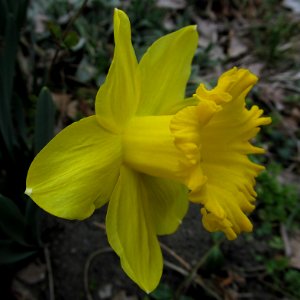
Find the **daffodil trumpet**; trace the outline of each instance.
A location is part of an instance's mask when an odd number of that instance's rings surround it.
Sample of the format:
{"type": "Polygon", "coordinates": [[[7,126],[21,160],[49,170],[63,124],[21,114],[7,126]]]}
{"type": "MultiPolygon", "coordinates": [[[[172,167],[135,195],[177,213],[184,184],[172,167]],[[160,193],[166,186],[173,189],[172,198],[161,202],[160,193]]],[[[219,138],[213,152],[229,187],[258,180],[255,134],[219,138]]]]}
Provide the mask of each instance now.
{"type": "Polygon", "coordinates": [[[170,234],[176,231],[187,211],[188,199],[202,205],[203,224],[208,231],[223,231],[229,239],[234,239],[241,231],[251,231],[252,226],[246,215],[254,209],[255,192],[253,188],[256,176],[264,168],[250,161],[246,155],[253,153],[263,153],[262,149],[252,146],[249,141],[257,134],[260,126],[270,123],[270,118],[262,117],[263,111],[254,106],[249,110],[245,106],[245,97],[258,78],[247,70],[234,68],[222,75],[214,89],[208,91],[201,83],[192,98],[185,99],[185,88],[190,74],[191,64],[197,44],[198,36],[195,26],[188,26],[158,39],[147,51],[138,64],[131,41],[130,23],[125,13],[116,9],[114,15],[114,28],[115,48],[114,57],[106,80],[97,93],[95,106],[96,114],[78,121],[67,127],[45,146],[32,162],[28,172],[26,193],[42,208],[53,215],[68,219],[84,219],[108,202],[106,225],[108,241],[120,258],[122,267],[131,279],[148,293],[155,289],[162,275],[163,261],[157,235],[170,234]]]}

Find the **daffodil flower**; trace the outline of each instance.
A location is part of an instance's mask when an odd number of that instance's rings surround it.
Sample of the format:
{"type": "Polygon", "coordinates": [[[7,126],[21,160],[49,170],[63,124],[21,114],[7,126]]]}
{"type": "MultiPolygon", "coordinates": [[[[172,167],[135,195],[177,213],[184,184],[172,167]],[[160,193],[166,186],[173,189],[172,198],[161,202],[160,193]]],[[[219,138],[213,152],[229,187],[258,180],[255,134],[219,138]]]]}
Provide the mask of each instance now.
{"type": "Polygon", "coordinates": [[[115,48],[114,58],[105,82],[98,91],[95,104],[96,114],[74,123],[63,130],[36,156],[28,171],[26,193],[43,209],[56,216],[69,219],[84,219],[109,201],[106,223],[107,234],[110,245],[120,257],[123,269],[141,288],[148,292],[152,291],[157,285],[162,274],[163,262],[157,235],[174,233],[187,211],[188,201],[188,190],[182,183],[174,181],[174,178],[159,178],[146,170],[136,170],[135,165],[142,161],[155,162],[166,166],[170,162],[173,168],[178,162],[169,159],[165,162],[165,143],[171,142],[172,138],[169,132],[164,128],[160,131],[160,122],[156,124],[155,119],[162,114],[165,125],[166,116],[184,105],[185,87],[190,74],[191,63],[197,44],[198,37],[195,26],[189,26],[161,38],[151,46],[138,64],[131,42],[131,34],[130,23],[125,13],[116,9],[114,15],[114,26],[115,48]],[[136,148],[131,154],[135,139],[139,144],[144,141],[143,148],[146,152],[138,154],[136,148]],[[139,121],[150,126],[146,132],[138,126],[139,121]],[[146,148],[152,144],[152,134],[155,141],[155,153],[152,147],[146,148]]]}
{"type": "Polygon", "coordinates": [[[249,141],[259,131],[258,127],[269,123],[271,119],[262,117],[262,111],[255,106],[248,110],[245,106],[245,96],[257,80],[249,71],[235,68],[223,74],[219,80],[217,87],[209,91],[201,84],[192,98],[184,99],[185,88],[190,72],[190,67],[198,39],[195,26],[189,26],[161,38],[150,47],[138,64],[131,42],[130,24],[126,14],[119,10],[115,10],[114,21],[115,50],[114,58],[105,82],[99,89],[96,99],[96,114],[72,124],[59,133],[37,156],[32,163],[28,172],[26,193],[42,208],[59,217],[70,219],[84,219],[90,216],[95,210],[109,201],[106,222],[108,241],[120,258],[122,267],[129,277],[147,292],[154,290],[161,278],[163,263],[157,235],[174,233],[187,211],[188,197],[193,201],[202,204],[203,225],[210,231],[223,230],[229,239],[234,239],[241,231],[250,231],[252,227],[246,215],[253,209],[255,177],[263,167],[253,163],[246,156],[251,153],[263,153],[262,149],[252,146],[249,141]]]}

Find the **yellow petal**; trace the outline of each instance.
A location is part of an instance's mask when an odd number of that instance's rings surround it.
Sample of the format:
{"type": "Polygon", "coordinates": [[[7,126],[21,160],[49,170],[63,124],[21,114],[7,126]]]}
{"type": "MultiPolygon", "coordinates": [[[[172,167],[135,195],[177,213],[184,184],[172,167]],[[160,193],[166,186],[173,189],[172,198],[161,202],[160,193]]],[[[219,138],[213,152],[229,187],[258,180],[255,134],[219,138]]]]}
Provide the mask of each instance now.
{"type": "Polygon", "coordinates": [[[152,219],[156,229],[156,233],[160,235],[166,234],[170,234],[176,231],[187,211],[188,207],[188,190],[182,185],[176,182],[169,180],[154,177],[146,175],[141,175],[141,179],[144,185],[147,190],[147,194],[150,201],[149,209],[152,215],[152,219]]]}
{"type": "Polygon", "coordinates": [[[143,57],[139,65],[141,80],[141,98],[138,109],[138,115],[156,115],[171,114],[176,106],[183,101],[186,86],[191,70],[191,62],[197,46],[198,35],[195,26],[189,26],[167,35],[157,40],[148,50],[143,57]]]}
{"type": "Polygon", "coordinates": [[[118,177],[119,171],[121,152],[121,144],[120,137],[109,133],[101,127],[97,121],[96,116],[92,116],[74,123],[66,128],[61,132],[45,146],[32,162],[28,172],[26,186],[26,193],[43,209],[52,214],[63,218],[72,219],[83,219],[89,217],[95,209],[106,203],[113,189],[118,177]]]}
{"type": "Polygon", "coordinates": [[[102,126],[111,132],[120,133],[126,124],[128,120],[132,117],[136,110],[138,102],[139,96],[137,73],[137,60],[131,42],[131,33],[130,22],[126,14],[122,10],[115,9],[114,18],[114,28],[115,48],[114,57],[105,82],[100,88],[96,97],[96,113],[102,126]]]}
{"type": "Polygon", "coordinates": [[[151,200],[147,192],[147,188],[145,184],[138,174],[126,167],[122,167],[119,179],[114,190],[109,203],[106,219],[106,226],[108,239],[111,246],[119,256],[121,260],[122,267],[129,277],[139,285],[142,289],[148,293],[155,289],[158,284],[162,274],[163,263],[162,256],[155,230],[155,224],[153,223],[151,209],[151,200]]]}

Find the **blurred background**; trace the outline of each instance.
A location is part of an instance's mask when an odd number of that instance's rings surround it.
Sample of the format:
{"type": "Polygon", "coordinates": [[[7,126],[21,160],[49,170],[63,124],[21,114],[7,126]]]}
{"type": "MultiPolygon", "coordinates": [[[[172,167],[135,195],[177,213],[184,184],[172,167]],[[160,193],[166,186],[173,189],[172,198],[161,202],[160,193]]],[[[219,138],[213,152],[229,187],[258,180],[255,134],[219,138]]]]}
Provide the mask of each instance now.
{"type": "Polygon", "coordinates": [[[300,90],[300,0],[294,0],[149,0],[113,1],[103,0],[0,0],[0,288],[0,298],[22,300],[99,299],[127,300],[174,299],[189,300],[196,299],[300,299],[300,211],[299,192],[300,158],[299,154],[300,90]],[[94,113],[94,99],[99,86],[103,83],[113,56],[113,7],[124,9],[132,22],[132,39],[138,58],[159,37],[187,25],[197,24],[200,37],[186,93],[189,97],[201,81],[211,88],[221,73],[233,66],[248,68],[261,78],[246,100],[249,105],[258,104],[273,120],[272,125],[263,128],[255,143],[268,150],[265,156],[251,158],[267,166],[267,170],[259,176],[256,188],[258,193],[257,208],[251,216],[255,228],[252,234],[244,234],[234,241],[226,241],[222,234],[211,234],[202,229],[198,206],[192,205],[177,234],[160,238],[165,260],[164,274],[158,289],[149,295],[144,294],[124,274],[120,267],[118,258],[108,247],[105,234],[105,208],[98,211],[88,220],[81,222],[60,220],[43,212],[24,194],[27,170],[35,154],[57,133],[68,124],[94,113]]]}

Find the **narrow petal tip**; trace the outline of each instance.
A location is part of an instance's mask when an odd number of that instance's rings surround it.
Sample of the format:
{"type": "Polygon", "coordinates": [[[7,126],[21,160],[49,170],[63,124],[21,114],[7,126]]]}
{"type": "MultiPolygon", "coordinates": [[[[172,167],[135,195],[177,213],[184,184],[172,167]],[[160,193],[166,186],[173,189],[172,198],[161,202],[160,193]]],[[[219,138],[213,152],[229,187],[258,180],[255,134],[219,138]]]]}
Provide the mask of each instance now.
{"type": "Polygon", "coordinates": [[[114,17],[123,18],[124,18],[129,21],[127,14],[123,11],[117,8],[115,8],[114,11],[114,17]]]}
{"type": "Polygon", "coordinates": [[[26,188],[25,192],[24,193],[29,196],[31,196],[33,189],[31,188],[26,188]]]}
{"type": "Polygon", "coordinates": [[[190,36],[191,34],[190,39],[195,39],[193,40],[196,45],[197,45],[198,39],[198,34],[197,25],[190,25],[183,28],[184,35],[185,34],[189,34],[190,36]]]}
{"type": "Polygon", "coordinates": [[[192,31],[196,31],[197,33],[197,25],[190,25],[185,27],[187,28],[185,29],[192,31]]]}

